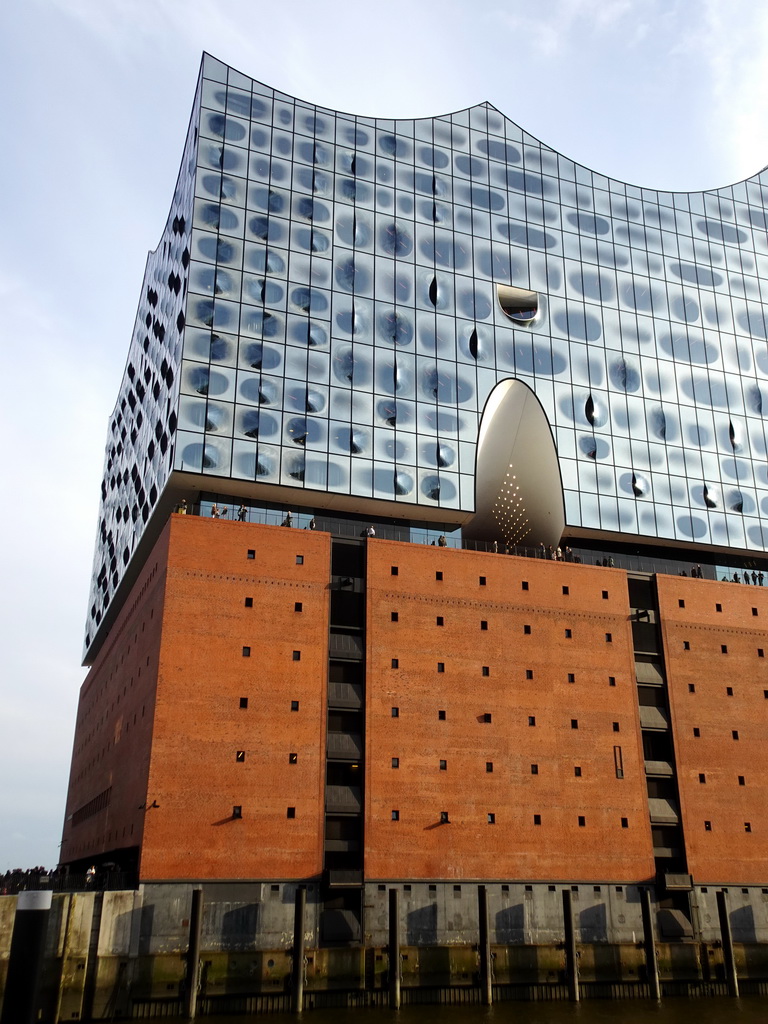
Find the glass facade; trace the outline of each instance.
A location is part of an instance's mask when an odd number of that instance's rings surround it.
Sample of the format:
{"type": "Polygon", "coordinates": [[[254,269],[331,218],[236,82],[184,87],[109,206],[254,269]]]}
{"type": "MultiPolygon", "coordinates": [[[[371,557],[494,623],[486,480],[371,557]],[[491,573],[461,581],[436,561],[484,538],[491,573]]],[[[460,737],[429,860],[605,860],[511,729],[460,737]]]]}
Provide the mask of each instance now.
{"type": "Polygon", "coordinates": [[[549,421],[557,451],[567,527],[747,550],[768,549],[768,462],[766,458],[768,283],[768,187],[764,175],[706,193],[662,193],[614,181],[578,165],[538,142],[487,103],[437,118],[389,121],[342,114],[276,92],[205,56],[177,190],[160,247],[150,256],[126,374],[110,429],[88,639],[93,635],[171,472],[209,478],[208,487],[226,493],[227,481],[291,487],[296,504],[312,505],[312,491],[379,501],[413,519],[436,507],[458,523],[474,512],[476,442],[483,409],[497,383],[514,378],[533,390],[549,421]]]}

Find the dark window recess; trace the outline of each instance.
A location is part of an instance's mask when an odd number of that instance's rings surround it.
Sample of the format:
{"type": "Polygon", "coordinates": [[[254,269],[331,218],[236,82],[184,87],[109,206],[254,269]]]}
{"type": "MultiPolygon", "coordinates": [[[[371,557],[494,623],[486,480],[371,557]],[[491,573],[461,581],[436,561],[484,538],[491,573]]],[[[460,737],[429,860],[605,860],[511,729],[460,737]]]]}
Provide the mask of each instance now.
{"type": "Polygon", "coordinates": [[[738,779],[738,785],[741,786],[745,786],[745,777],[739,774],[738,779]]]}
{"type": "Polygon", "coordinates": [[[525,674],[525,678],[530,680],[534,678],[534,673],[532,669],[527,669],[525,674]]]}
{"type": "Polygon", "coordinates": [[[568,673],[567,675],[567,679],[568,683],[574,683],[575,681],[575,674],[573,673],[568,673]]]}
{"type": "Polygon", "coordinates": [[[705,773],[699,773],[698,778],[699,783],[702,784],[706,784],[706,777],[705,773]]]}
{"type": "Polygon", "coordinates": [[[701,733],[700,732],[700,728],[698,727],[693,727],[693,733],[694,737],[700,737],[701,733]]]}
{"type": "Polygon", "coordinates": [[[733,687],[729,686],[726,687],[726,692],[727,696],[733,696],[734,694],[733,687]]]}
{"type": "Polygon", "coordinates": [[[572,719],[570,723],[571,727],[571,729],[576,730],[579,728],[579,724],[577,719],[572,719]]]}
{"type": "Polygon", "coordinates": [[[251,653],[251,649],[250,646],[243,646],[242,649],[242,656],[245,657],[250,657],[251,653]]]}
{"type": "Polygon", "coordinates": [[[678,604],[679,608],[685,608],[685,600],[683,599],[678,599],[678,604]]]}
{"type": "Polygon", "coordinates": [[[572,638],[572,630],[568,628],[566,628],[564,632],[565,638],[572,638]]]}
{"type": "Polygon", "coordinates": [[[529,585],[528,581],[521,581],[521,588],[524,592],[529,590],[529,585]]]}
{"type": "Polygon", "coordinates": [[[391,709],[391,717],[394,718],[398,718],[399,716],[399,707],[393,706],[391,709]]]}
{"type": "Polygon", "coordinates": [[[721,644],[721,653],[726,654],[728,653],[728,649],[727,645],[723,644],[722,646],[721,644]]]}
{"type": "Polygon", "coordinates": [[[483,718],[484,723],[491,723],[492,721],[492,714],[490,713],[484,713],[483,718]]]}
{"type": "Polygon", "coordinates": [[[704,829],[707,831],[712,831],[712,825],[710,820],[705,820],[704,823],[704,829]]]}
{"type": "Polygon", "coordinates": [[[493,766],[493,762],[486,762],[486,772],[488,773],[492,773],[494,769],[493,766]]]}
{"type": "Polygon", "coordinates": [[[444,710],[438,710],[438,719],[443,721],[446,720],[446,711],[444,710]]]}
{"type": "Polygon", "coordinates": [[[253,607],[253,598],[251,597],[245,597],[244,602],[244,606],[247,607],[253,607]]]}
{"type": "Polygon", "coordinates": [[[248,709],[248,697],[240,697],[239,702],[239,707],[242,709],[248,709]]]}
{"type": "Polygon", "coordinates": [[[255,550],[253,549],[248,549],[247,552],[247,559],[255,559],[255,550]]]}
{"type": "Polygon", "coordinates": [[[487,815],[487,823],[490,824],[495,824],[495,814],[489,812],[487,815]]]}
{"type": "Polygon", "coordinates": [[[487,578],[484,576],[480,576],[479,579],[479,585],[482,586],[486,586],[487,584],[487,578]]]}
{"type": "Polygon", "coordinates": [[[298,753],[294,752],[289,752],[289,764],[296,764],[298,761],[298,753]]]}
{"type": "Polygon", "coordinates": [[[531,774],[534,775],[538,775],[539,773],[539,768],[538,764],[531,764],[531,774]]]}
{"type": "Polygon", "coordinates": [[[294,650],[292,653],[292,660],[295,661],[300,661],[301,659],[301,652],[298,650],[294,650]]]}
{"type": "Polygon", "coordinates": [[[488,630],[488,622],[485,620],[481,620],[480,626],[481,630],[488,630]]]}
{"type": "Polygon", "coordinates": [[[582,768],[579,766],[574,766],[574,776],[577,777],[582,777],[582,768]]]}
{"type": "Polygon", "coordinates": [[[435,576],[436,581],[442,581],[443,579],[443,572],[441,571],[436,571],[435,576]]]}
{"type": "Polygon", "coordinates": [[[621,827],[625,829],[629,827],[628,817],[621,817],[621,827]]]}
{"type": "Polygon", "coordinates": [[[395,669],[399,668],[399,659],[395,658],[391,658],[391,668],[395,669]]]}
{"type": "Polygon", "coordinates": [[[289,819],[292,819],[296,817],[296,811],[295,807],[289,806],[287,809],[286,817],[289,819]]]}
{"type": "Polygon", "coordinates": [[[722,611],[722,604],[718,603],[716,603],[715,608],[716,608],[716,612],[721,613],[722,611]]]}
{"type": "Polygon", "coordinates": [[[683,641],[683,649],[687,651],[690,650],[690,642],[688,641],[683,641]]]}
{"type": "Polygon", "coordinates": [[[298,565],[303,565],[304,563],[304,556],[300,554],[297,554],[295,559],[295,563],[298,565]]]}
{"type": "Polygon", "coordinates": [[[613,675],[608,677],[609,686],[616,686],[616,679],[613,675]]]}
{"type": "Polygon", "coordinates": [[[609,596],[609,592],[607,590],[603,590],[602,593],[602,599],[607,600],[608,600],[609,596]]]}
{"type": "Polygon", "coordinates": [[[757,652],[758,657],[763,658],[764,656],[764,649],[758,647],[757,652]]]}
{"type": "Polygon", "coordinates": [[[297,612],[302,612],[303,610],[303,606],[302,602],[295,602],[294,607],[294,611],[297,612]]]}
{"type": "Polygon", "coordinates": [[[614,746],[614,758],[615,774],[617,779],[624,779],[623,755],[621,746],[614,746]]]}
{"type": "Polygon", "coordinates": [[[565,595],[569,595],[569,586],[564,585],[563,587],[562,585],[562,594],[565,595]]]}
{"type": "Polygon", "coordinates": [[[395,611],[391,611],[391,621],[396,623],[399,619],[399,613],[395,611]]]}
{"type": "Polygon", "coordinates": [[[439,768],[442,772],[447,770],[447,761],[443,759],[440,759],[439,764],[439,768]]]}
{"type": "Polygon", "coordinates": [[[613,722],[612,724],[612,728],[613,732],[619,732],[620,730],[620,723],[618,722],[613,722]]]}
{"type": "Polygon", "coordinates": [[[693,693],[695,693],[695,684],[689,682],[688,687],[688,692],[693,693]]]}
{"type": "Polygon", "coordinates": [[[608,632],[609,633],[605,633],[605,642],[607,643],[611,643],[612,641],[612,634],[608,632]]]}
{"type": "Polygon", "coordinates": [[[488,666],[482,666],[482,673],[481,671],[482,676],[486,677],[490,676],[490,667],[488,666]]]}
{"type": "Polygon", "coordinates": [[[295,712],[299,711],[299,701],[297,700],[292,700],[291,703],[291,710],[292,712],[297,711],[295,712]]]}
{"type": "Polygon", "coordinates": [[[531,634],[531,628],[530,624],[524,624],[523,629],[524,634],[531,634]]]}
{"type": "Polygon", "coordinates": [[[232,809],[232,819],[238,819],[242,818],[242,805],[234,805],[232,809]]]}
{"type": "Polygon", "coordinates": [[[397,757],[392,757],[391,760],[391,766],[394,770],[395,769],[399,768],[399,758],[397,757]]]}
{"type": "Polygon", "coordinates": [[[447,811],[440,811],[440,823],[443,824],[450,823],[449,815],[447,811]]]}
{"type": "Polygon", "coordinates": [[[399,810],[392,810],[391,813],[391,820],[394,821],[399,821],[399,810]]]}
{"type": "Polygon", "coordinates": [[[398,566],[391,566],[391,575],[393,576],[397,576],[399,572],[398,566]]]}
{"type": "Polygon", "coordinates": [[[732,730],[732,739],[735,740],[739,740],[739,734],[738,730],[732,730]]]}
{"type": "Polygon", "coordinates": [[[437,616],[436,619],[436,625],[439,626],[443,626],[444,624],[444,617],[442,616],[437,616]]]}
{"type": "Polygon", "coordinates": [[[541,815],[539,814],[534,814],[533,817],[533,822],[535,826],[540,826],[541,824],[541,815]]]}
{"type": "Polygon", "coordinates": [[[236,762],[245,762],[245,750],[237,750],[236,753],[236,762]]]}
{"type": "Polygon", "coordinates": [[[437,672],[440,673],[444,673],[445,669],[445,666],[443,662],[438,662],[437,665],[437,672]]]}
{"type": "Polygon", "coordinates": [[[578,826],[581,827],[585,827],[586,825],[586,817],[582,815],[578,815],[578,826]]]}
{"type": "Polygon", "coordinates": [[[528,716],[528,723],[529,727],[535,727],[536,723],[536,719],[535,716],[528,716]]]}
{"type": "Polygon", "coordinates": [[[756,607],[752,607],[751,612],[753,616],[757,616],[758,614],[758,610],[756,607]]]}
{"type": "Polygon", "coordinates": [[[747,822],[744,822],[744,831],[749,834],[752,830],[751,824],[748,820],[747,822]]]}

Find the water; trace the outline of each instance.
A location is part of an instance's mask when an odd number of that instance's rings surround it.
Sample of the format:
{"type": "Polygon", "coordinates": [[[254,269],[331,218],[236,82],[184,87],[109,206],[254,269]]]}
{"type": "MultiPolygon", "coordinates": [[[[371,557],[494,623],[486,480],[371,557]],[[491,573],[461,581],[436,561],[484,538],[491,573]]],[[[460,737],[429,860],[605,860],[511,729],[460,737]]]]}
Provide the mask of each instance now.
{"type": "MultiPolygon", "coordinates": [[[[328,1009],[307,1011],[300,1017],[302,1024],[691,1024],[692,1019],[698,1024],[764,1024],[768,1018],[768,998],[748,996],[740,999],[716,998],[681,998],[667,999],[660,1003],[642,1000],[591,1000],[575,1004],[564,1002],[556,1003],[504,1002],[491,1007],[422,1005],[406,1007],[397,1012],[384,1009],[328,1009]]],[[[198,1017],[199,1024],[237,1024],[241,1022],[265,1024],[297,1024],[297,1016],[288,1014],[198,1017]]],[[[169,1019],[165,1018],[163,1024],[169,1024],[169,1019]]]]}

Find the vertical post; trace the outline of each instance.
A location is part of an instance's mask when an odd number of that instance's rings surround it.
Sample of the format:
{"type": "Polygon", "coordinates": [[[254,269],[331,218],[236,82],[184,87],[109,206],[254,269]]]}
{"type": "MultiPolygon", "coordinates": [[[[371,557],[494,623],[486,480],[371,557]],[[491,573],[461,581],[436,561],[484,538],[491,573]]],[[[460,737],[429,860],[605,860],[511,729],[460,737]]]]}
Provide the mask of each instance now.
{"type": "Polygon", "coordinates": [[[661,997],[658,963],[650,888],[644,887],[640,889],[646,967],[646,971],[648,978],[650,998],[659,1001],[661,997]]]}
{"type": "Polygon", "coordinates": [[[727,982],[729,997],[739,997],[738,977],[736,967],[728,907],[727,894],[720,889],[716,894],[718,912],[727,982]]]}
{"type": "Polygon", "coordinates": [[[203,900],[203,891],[200,887],[192,889],[192,899],[190,915],[184,1008],[185,1016],[189,1019],[194,1019],[196,1015],[199,979],[203,900]]]}
{"type": "Polygon", "coordinates": [[[306,886],[301,885],[296,888],[295,904],[293,954],[292,977],[292,1012],[300,1014],[304,1009],[305,963],[305,929],[306,907],[306,886]]]}
{"type": "Polygon", "coordinates": [[[488,904],[488,893],[485,885],[478,885],[479,937],[480,968],[482,999],[483,1005],[491,1006],[493,1001],[492,976],[492,967],[488,904]]]}
{"type": "Polygon", "coordinates": [[[578,1002],[580,998],[578,975],[578,965],[572,905],[572,893],[570,889],[564,889],[562,893],[563,903],[564,932],[566,959],[566,973],[570,1001],[578,1002]]]}
{"type": "Polygon", "coordinates": [[[389,938],[388,955],[389,969],[388,973],[389,989],[389,1005],[391,1009],[399,1009],[401,1004],[401,974],[400,951],[399,918],[399,889],[389,889],[389,938]]]}
{"type": "Polygon", "coordinates": [[[12,934],[5,993],[0,1020],[3,1024],[33,1024],[38,1018],[39,983],[43,962],[46,934],[53,894],[49,891],[26,891],[19,893],[12,934]]]}

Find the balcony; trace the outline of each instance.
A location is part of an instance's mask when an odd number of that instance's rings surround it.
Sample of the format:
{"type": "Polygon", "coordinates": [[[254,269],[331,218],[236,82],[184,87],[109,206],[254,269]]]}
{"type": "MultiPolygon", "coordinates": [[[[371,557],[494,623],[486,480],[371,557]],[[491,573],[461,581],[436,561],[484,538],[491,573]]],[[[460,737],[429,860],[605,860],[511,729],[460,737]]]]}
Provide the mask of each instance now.
{"type": "Polygon", "coordinates": [[[671,763],[667,761],[657,761],[645,760],[645,773],[647,777],[667,778],[674,776],[674,770],[671,763]]]}
{"type": "Polygon", "coordinates": [[[360,684],[343,682],[338,682],[330,681],[328,689],[328,707],[336,709],[344,709],[359,710],[363,704],[363,692],[360,684]]]}
{"type": "Polygon", "coordinates": [[[327,755],[329,759],[346,760],[361,760],[363,752],[363,740],[360,734],[341,732],[329,732],[327,738],[327,755]]]}
{"type": "Polygon", "coordinates": [[[361,788],[356,786],[334,785],[327,785],[326,790],[326,812],[334,814],[356,814],[362,811],[362,799],[361,788]]]}
{"type": "Polygon", "coordinates": [[[675,802],[669,799],[660,797],[652,797],[648,799],[651,824],[656,825],[677,825],[679,822],[679,812],[675,802]]]}
{"type": "Polygon", "coordinates": [[[332,632],[329,639],[329,656],[334,659],[347,660],[363,660],[365,651],[363,639],[361,636],[344,633],[336,633],[332,632]]]}
{"type": "Polygon", "coordinates": [[[639,709],[640,713],[640,721],[642,729],[652,731],[666,731],[669,727],[669,722],[667,714],[664,709],[655,706],[641,705],[639,709]]]}

